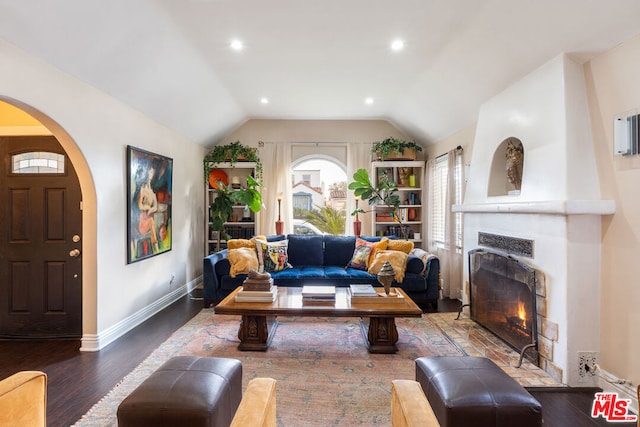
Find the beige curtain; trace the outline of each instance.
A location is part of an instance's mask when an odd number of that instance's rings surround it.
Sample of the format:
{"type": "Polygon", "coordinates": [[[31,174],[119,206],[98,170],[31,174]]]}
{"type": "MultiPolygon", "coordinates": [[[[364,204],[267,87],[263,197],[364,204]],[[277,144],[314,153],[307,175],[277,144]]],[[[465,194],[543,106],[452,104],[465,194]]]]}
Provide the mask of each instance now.
{"type": "MultiPolygon", "coordinates": [[[[371,172],[371,151],[372,143],[352,143],[348,144],[347,157],[347,184],[353,181],[353,175],[358,169],[363,168],[370,174],[371,172]]],[[[353,235],[353,222],[355,218],[351,214],[355,208],[355,199],[352,191],[348,190],[346,209],[347,214],[346,221],[346,226],[345,235],[353,235]]],[[[360,214],[359,219],[362,223],[361,235],[371,235],[372,229],[371,215],[364,215],[360,214]]],[[[365,210],[369,209],[367,203],[361,201],[359,207],[365,210]]]]}
{"type": "Polygon", "coordinates": [[[293,232],[293,218],[291,204],[292,197],[291,190],[291,143],[283,143],[265,142],[264,147],[260,148],[260,155],[263,165],[263,186],[262,191],[264,207],[261,211],[258,227],[258,233],[266,235],[271,235],[275,234],[275,223],[278,217],[278,206],[277,195],[282,192],[281,211],[281,218],[284,223],[284,233],[288,234],[293,232]]]}
{"type": "Polygon", "coordinates": [[[429,197],[429,204],[431,208],[431,216],[429,220],[429,250],[437,255],[440,261],[442,296],[448,298],[461,299],[463,268],[462,239],[462,214],[453,212],[452,208],[453,204],[460,204],[462,200],[461,192],[463,179],[462,150],[454,149],[446,154],[447,165],[445,174],[444,169],[436,166],[438,159],[433,159],[428,162],[430,192],[429,197]],[[437,214],[438,218],[434,218],[437,214]]]}

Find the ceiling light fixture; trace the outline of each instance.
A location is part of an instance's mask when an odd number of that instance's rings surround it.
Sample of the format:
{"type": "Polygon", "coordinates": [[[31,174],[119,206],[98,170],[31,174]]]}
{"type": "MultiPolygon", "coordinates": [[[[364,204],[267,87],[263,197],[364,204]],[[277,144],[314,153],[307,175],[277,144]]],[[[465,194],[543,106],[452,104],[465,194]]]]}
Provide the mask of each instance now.
{"type": "Polygon", "coordinates": [[[233,50],[238,51],[242,50],[244,47],[244,45],[242,41],[235,39],[231,41],[230,46],[233,50]]]}
{"type": "Polygon", "coordinates": [[[403,49],[404,47],[404,43],[402,40],[398,39],[397,39],[393,41],[391,45],[391,49],[394,51],[399,51],[403,49]]]}
{"type": "Polygon", "coordinates": [[[268,98],[264,97],[263,96],[260,100],[261,103],[264,104],[268,104],[269,102],[268,98]]]}
{"type": "Polygon", "coordinates": [[[374,99],[371,97],[367,97],[365,100],[365,104],[370,105],[374,103],[374,99]]]}

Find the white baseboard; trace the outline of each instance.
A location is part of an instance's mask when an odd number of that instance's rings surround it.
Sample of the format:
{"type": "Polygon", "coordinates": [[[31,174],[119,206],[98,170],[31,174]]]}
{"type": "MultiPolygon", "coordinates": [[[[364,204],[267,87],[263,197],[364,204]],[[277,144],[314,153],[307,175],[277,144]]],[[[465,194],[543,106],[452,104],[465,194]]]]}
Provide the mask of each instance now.
{"type": "Polygon", "coordinates": [[[100,350],[154,315],[181,298],[197,286],[202,280],[202,275],[188,283],[172,291],[158,300],[103,331],[98,334],[84,334],[81,340],[81,344],[80,351],[94,352],[100,350]]]}
{"type": "Polygon", "coordinates": [[[621,399],[630,399],[631,403],[630,410],[637,414],[639,406],[637,398],[637,386],[634,386],[628,382],[624,381],[624,383],[620,384],[623,380],[604,370],[601,369],[598,371],[599,375],[599,387],[603,389],[604,392],[616,392],[621,399]]]}

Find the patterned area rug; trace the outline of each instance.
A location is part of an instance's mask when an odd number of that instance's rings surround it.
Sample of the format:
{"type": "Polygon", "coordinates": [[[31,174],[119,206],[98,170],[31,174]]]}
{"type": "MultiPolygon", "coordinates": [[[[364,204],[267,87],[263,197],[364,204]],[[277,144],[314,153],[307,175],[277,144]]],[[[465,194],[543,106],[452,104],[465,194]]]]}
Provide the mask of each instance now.
{"type": "MultiPolygon", "coordinates": [[[[457,356],[468,354],[446,334],[438,323],[442,323],[444,318],[428,315],[415,319],[396,319],[399,334],[398,353],[391,355],[369,354],[366,348],[357,319],[329,318],[279,317],[280,322],[270,348],[265,352],[242,352],[237,349],[239,316],[214,315],[213,310],[205,309],[174,334],[126,377],[78,422],[76,426],[117,426],[116,411],[121,401],[166,360],[176,355],[191,355],[235,358],[243,363],[243,387],[251,379],[257,377],[271,377],[277,379],[277,417],[279,426],[390,426],[391,381],[398,378],[415,379],[415,359],[423,356],[446,355],[457,356]]],[[[455,316],[453,312],[446,318],[455,316]]]]}
{"type": "Polygon", "coordinates": [[[206,308],[175,333],[83,417],[76,426],[117,426],[115,415],[119,403],[158,367],[172,356],[189,355],[237,358],[243,363],[243,387],[254,377],[271,377],[277,380],[277,406],[278,426],[356,426],[390,425],[391,380],[398,378],[415,379],[414,360],[419,357],[433,355],[462,355],[461,351],[442,334],[439,327],[426,317],[415,319],[397,319],[399,352],[393,355],[368,354],[357,319],[329,318],[279,317],[279,325],[269,350],[265,352],[242,352],[237,349],[239,316],[214,315],[212,310],[206,308]]]}

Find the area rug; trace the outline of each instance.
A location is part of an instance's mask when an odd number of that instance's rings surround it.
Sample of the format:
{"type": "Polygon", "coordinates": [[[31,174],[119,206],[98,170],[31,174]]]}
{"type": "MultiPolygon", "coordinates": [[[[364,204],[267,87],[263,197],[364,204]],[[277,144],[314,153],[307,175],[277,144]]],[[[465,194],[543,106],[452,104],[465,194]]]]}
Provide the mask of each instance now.
{"type": "Polygon", "coordinates": [[[398,352],[392,355],[370,354],[367,350],[357,319],[331,318],[278,317],[280,322],[270,348],[265,352],[242,352],[237,349],[239,316],[214,315],[212,309],[205,309],[177,331],[76,423],[77,426],[117,426],[116,411],[121,401],[166,360],[176,355],[189,355],[236,358],[243,363],[243,387],[254,377],[271,377],[277,380],[277,418],[279,426],[390,426],[391,381],[396,378],[415,379],[414,360],[419,357],[437,355],[463,355],[462,351],[441,332],[440,327],[426,317],[411,319],[396,319],[399,335],[398,352]]]}

